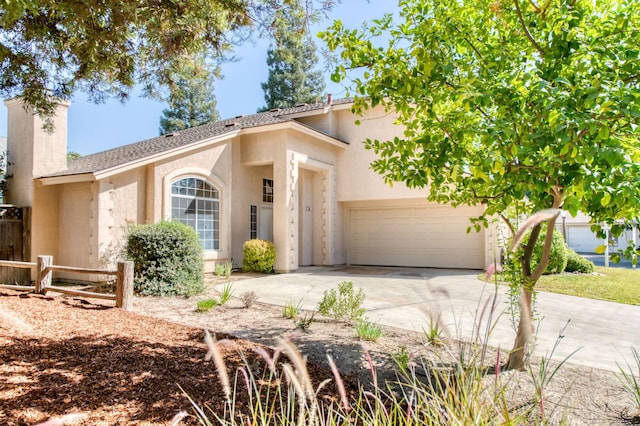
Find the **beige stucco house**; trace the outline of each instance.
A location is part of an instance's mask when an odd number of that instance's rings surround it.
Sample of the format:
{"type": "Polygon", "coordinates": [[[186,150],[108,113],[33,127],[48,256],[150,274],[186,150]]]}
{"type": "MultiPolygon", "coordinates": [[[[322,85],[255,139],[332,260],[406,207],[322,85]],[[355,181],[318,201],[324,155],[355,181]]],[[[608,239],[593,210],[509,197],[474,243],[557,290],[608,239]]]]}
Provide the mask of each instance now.
{"type": "Polygon", "coordinates": [[[348,264],[459,268],[482,268],[493,259],[492,231],[466,233],[470,217],[481,214],[482,206],[456,208],[426,202],[426,190],[411,190],[400,184],[390,187],[368,167],[375,155],[361,144],[367,138],[392,138],[403,131],[393,123],[393,116],[378,109],[370,110],[357,126],[349,99],[326,102],[232,118],[86,156],[67,164],[66,117],[68,104],[60,103],[55,121],[55,133],[46,133],[39,118],[24,109],[20,100],[7,101],[9,125],[8,138],[12,178],[7,196],[10,203],[21,206],[32,206],[31,255],[52,254],[56,264],[95,268],[122,242],[127,225],[178,219],[196,228],[204,245],[207,270],[212,271],[216,263],[233,259],[235,265],[242,265],[242,244],[253,237],[273,240],[277,249],[276,271],[294,271],[301,266],[348,264]]]}

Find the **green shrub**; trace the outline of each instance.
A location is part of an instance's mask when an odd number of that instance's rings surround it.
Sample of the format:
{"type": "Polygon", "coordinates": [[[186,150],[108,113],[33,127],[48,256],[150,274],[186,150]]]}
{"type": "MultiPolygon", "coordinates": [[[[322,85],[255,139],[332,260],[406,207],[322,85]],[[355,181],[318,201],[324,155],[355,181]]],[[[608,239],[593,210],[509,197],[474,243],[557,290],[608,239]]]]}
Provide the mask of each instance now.
{"type": "Polygon", "coordinates": [[[212,309],[216,307],[219,303],[216,299],[204,299],[202,300],[198,300],[197,302],[197,306],[196,311],[198,312],[202,312],[202,313],[211,311],[212,309]]]}
{"type": "Polygon", "coordinates": [[[244,256],[243,263],[243,270],[249,272],[272,273],[276,257],[276,251],[275,246],[272,242],[264,240],[254,239],[246,241],[243,245],[243,252],[244,256]]]}
{"type": "Polygon", "coordinates": [[[189,226],[176,222],[161,222],[156,224],[138,225],[131,228],[128,235],[125,250],[126,257],[134,262],[134,289],[137,294],[144,295],[177,296],[190,296],[201,292],[205,289],[204,280],[203,252],[196,232],[189,226]]]}
{"type": "MultiPolygon", "coordinates": [[[[548,264],[543,274],[554,274],[564,272],[567,262],[566,244],[561,233],[556,230],[554,230],[550,255],[548,264]]],[[[534,269],[541,259],[544,246],[544,241],[546,233],[546,227],[543,226],[536,244],[532,258],[532,269],[534,269]]]]}
{"type": "Polygon", "coordinates": [[[323,315],[330,317],[337,321],[345,320],[349,321],[362,319],[366,309],[361,307],[364,301],[365,297],[363,290],[359,289],[357,293],[354,292],[353,283],[346,281],[338,284],[338,292],[334,289],[325,291],[322,299],[318,306],[318,312],[323,315]]]}
{"type": "Polygon", "coordinates": [[[565,268],[565,272],[591,273],[594,271],[594,263],[591,261],[581,256],[572,249],[567,248],[567,264],[565,268]]]}

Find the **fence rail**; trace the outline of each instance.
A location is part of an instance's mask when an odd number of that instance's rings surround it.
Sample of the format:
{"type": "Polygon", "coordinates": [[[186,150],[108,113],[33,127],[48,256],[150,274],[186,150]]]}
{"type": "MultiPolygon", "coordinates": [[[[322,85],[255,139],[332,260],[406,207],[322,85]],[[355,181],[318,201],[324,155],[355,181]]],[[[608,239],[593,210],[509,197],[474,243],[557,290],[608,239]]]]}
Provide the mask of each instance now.
{"type": "Polygon", "coordinates": [[[4,288],[22,291],[35,291],[36,293],[45,294],[48,292],[57,292],[73,296],[77,296],[107,300],[114,300],[116,303],[116,307],[126,310],[132,310],[133,306],[133,262],[118,262],[116,270],[83,268],[57,265],[52,264],[53,260],[53,256],[38,256],[37,263],[29,262],[8,261],[0,260],[0,266],[4,266],[18,268],[37,268],[37,277],[34,286],[21,286],[0,284],[0,288],[4,288]],[[85,274],[95,274],[116,276],[116,290],[115,294],[105,293],[99,293],[80,290],[75,290],[52,286],[52,271],[61,271],[85,274]]]}

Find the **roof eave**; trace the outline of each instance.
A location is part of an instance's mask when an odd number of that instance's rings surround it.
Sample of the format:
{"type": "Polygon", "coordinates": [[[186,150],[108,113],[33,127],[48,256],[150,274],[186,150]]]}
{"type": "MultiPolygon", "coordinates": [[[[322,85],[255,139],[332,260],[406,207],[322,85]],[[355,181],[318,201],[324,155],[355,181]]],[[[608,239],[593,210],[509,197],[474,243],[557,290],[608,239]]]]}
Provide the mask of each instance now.
{"type": "Polygon", "coordinates": [[[266,131],[282,130],[287,129],[292,129],[328,143],[337,147],[344,149],[348,146],[348,143],[335,138],[315,130],[295,121],[287,121],[282,123],[270,124],[242,129],[242,134],[254,134],[266,131]]]}
{"type": "Polygon", "coordinates": [[[37,178],[44,186],[53,185],[74,183],[87,182],[91,182],[96,180],[96,176],[92,173],[81,173],[77,174],[74,174],[58,176],[48,177],[43,177],[37,178]]]}
{"type": "Polygon", "coordinates": [[[284,113],[279,116],[284,117],[291,119],[307,117],[312,116],[326,114],[331,111],[336,111],[341,110],[350,109],[353,103],[354,102],[346,102],[348,103],[336,104],[328,105],[322,108],[314,109],[306,111],[290,113],[284,113]]]}
{"type": "Polygon", "coordinates": [[[222,142],[235,137],[240,133],[240,128],[238,130],[198,141],[145,157],[131,162],[105,169],[95,173],[97,180],[102,179],[140,167],[155,162],[168,158],[177,153],[186,153],[200,148],[205,145],[222,142]]]}

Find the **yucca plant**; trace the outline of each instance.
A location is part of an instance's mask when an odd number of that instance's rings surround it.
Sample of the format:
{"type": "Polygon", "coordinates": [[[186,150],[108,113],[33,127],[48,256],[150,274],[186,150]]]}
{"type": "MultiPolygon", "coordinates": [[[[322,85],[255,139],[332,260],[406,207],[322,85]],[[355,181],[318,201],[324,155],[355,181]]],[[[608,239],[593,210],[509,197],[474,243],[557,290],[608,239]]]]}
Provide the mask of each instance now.
{"type": "Polygon", "coordinates": [[[226,304],[233,296],[234,292],[233,285],[230,281],[221,288],[223,289],[218,290],[219,298],[219,304],[222,305],[226,304]]]}
{"type": "Polygon", "coordinates": [[[626,368],[618,364],[619,372],[616,376],[623,386],[627,394],[630,395],[634,402],[635,406],[635,413],[632,414],[630,420],[636,422],[640,422],[640,354],[636,348],[632,347],[631,349],[633,358],[632,364],[625,360],[626,368]]]}
{"type": "Polygon", "coordinates": [[[282,312],[282,317],[289,319],[294,319],[300,314],[302,305],[302,301],[294,302],[293,300],[289,300],[283,307],[282,312]]]}

